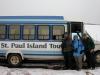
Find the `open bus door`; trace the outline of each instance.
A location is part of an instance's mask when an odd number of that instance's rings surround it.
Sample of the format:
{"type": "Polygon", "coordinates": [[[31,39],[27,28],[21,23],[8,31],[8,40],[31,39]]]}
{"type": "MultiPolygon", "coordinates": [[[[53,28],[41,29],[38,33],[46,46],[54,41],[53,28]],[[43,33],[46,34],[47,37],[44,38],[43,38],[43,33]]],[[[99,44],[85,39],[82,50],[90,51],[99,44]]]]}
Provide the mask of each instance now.
{"type": "MultiPolygon", "coordinates": [[[[82,39],[83,29],[83,22],[70,22],[68,26],[68,31],[72,37],[72,41],[73,40],[73,36],[76,35],[78,35],[79,38],[82,39]]],[[[75,66],[76,66],[75,61],[73,55],[72,57],[73,63],[71,63],[75,66]]]]}
{"type": "Polygon", "coordinates": [[[70,25],[70,32],[72,36],[72,39],[74,35],[78,35],[80,39],[82,38],[83,30],[83,22],[71,22],[70,25]]]}

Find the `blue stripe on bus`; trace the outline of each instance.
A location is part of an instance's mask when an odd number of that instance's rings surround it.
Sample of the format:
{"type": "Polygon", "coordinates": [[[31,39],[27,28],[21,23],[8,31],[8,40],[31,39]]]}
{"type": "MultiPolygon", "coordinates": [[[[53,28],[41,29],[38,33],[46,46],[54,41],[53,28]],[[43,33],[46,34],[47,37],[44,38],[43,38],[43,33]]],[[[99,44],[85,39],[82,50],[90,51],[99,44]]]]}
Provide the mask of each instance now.
{"type": "Polygon", "coordinates": [[[62,56],[62,55],[61,51],[22,51],[22,54],[25,55],[33,55],[46,56],[62,56]]]}
{"type": "Polygon", "coordinates": [[[5,57],[6,53],[6,50],[0,50],[0,57],[5,57]]]}
{"type": "Polygon", "coordinates": [[[0,56],[5,56],[7,54],[5,53],[0,53],[0,56]]]}
{"type": "Polygon", "coordinates": [[[24,54],[22,55],[26,55],[37,56],[62,56],[62,54],[24,54]]]}
{"type": "Polygon", "coordinates": [[[49,21],[63,21],[65,20],[60,20],[48,19],[0,19],[0,21],[10,21],[8,22],[15,21],[44,21],[42,22],[49,21]]]}
{"type": "Polygon", "coordinates": [[[67,24],[67,22],[63,21],[0,21],[0,24],[14,24],[12,23],[21,24],[67,24]]]}
{"type": "Polygon", "coordinates": [[[0,50],[0,53],[6,53],[6,50],[0,50]]]}
{"type": "Polygon", "coordinates": [[[48,54],[52,54],[50,53],[55,54],[62,54],[62,52],[60,51],[36,51],[32,50],[34,51],[30,50],[23,50],[20,52],[25,53],[36,53],[45,54],[43,53],[48,54]]]}
{"type": "Polygon", "coordinates": [[[63,21],[64,17],[62,16],[0,16],[0,19],[62,19],[63,21]]]}
{"type": "MultiPolygon", "coordinates": [[[[62,56],[62,52],[60,51],[34,51],[26,50],[28,51],[24,50],[21,50],[21,53],[24,55],[31,55],[35,56],[33,55],[42,56],[62,56]]],[[[6,50],[0,50],[0,56],[5,56],[6,54],[6,50]]]]}
{"type": "Polygon", "coordinates": [[[0,50],[0,57],[5,57],[6,53],[6,51],[4,50],[0,50]]]}

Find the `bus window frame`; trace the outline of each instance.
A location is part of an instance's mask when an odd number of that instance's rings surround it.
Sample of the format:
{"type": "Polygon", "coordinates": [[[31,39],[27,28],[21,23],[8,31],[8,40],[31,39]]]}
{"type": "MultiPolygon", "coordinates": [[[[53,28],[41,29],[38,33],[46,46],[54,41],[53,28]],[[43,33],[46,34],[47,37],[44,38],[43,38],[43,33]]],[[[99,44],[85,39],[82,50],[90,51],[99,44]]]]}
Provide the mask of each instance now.
{"type": "Polygon", "coordinates": [[[37,34],[36,32],[37,36],[37,40],[42,40],[40,41],[44,40],[42,41],[49,40],[50,40],[50,30],[51,26],[47,24],[42,25],[44,24],[40,25],[37,25],[37,34]],[[49,36],[48,34],[49,38],[47,39],[39,39],[38,33],[39,33],[38,29],[39,31],[39,26],[48,26],[49,28],[49,36]]]}
{"type": "Polygon", "coordinates": [[[22,27],[22,33],[21,31],[22,35],[22,39],[25,40],[36,40],[36,35],[37,37],[36,33],[37,31],[36,27],[38,26],[30,24],[31,27],[31,25],[34,26],[35,33],[34,34],[34,38],[30,39],[24,39],[24,26],[29,26],[27,24],[23,24],[22,27]]]}
{"type": "MultiPolygon", "coordinates": [[[[4,37],[5,38],[0,38],[0,40],[5,40],[7,37],[7,25],[5,24],[0,24],[0,26],[5,26],[4,30],[5,29],[4,35],[3,33],[4,37]]],[[[2,34],[1,33],[1,35],[2,35],[2,34]]]]}
{"type": "MultiPolygon", "coordinates": [[[[65,32],[65,25],[52,25],[52,36],[51,36],[53,41],[60,41],[64,38],[60,39],[53,39],[53,26],[63,26],[64,28],[64,34],[65,32]]],[[[67,27],[66,25],[67,29],[69,28],[67,27]]],[[[63,35],[62,34],[62,36],[63,36],[63,35]]]]}
{"type": "MultiPolygon", "coordinates": [[[[15,25],[13,24],[9,24],[8,27],[8,39],[11,40],[21,40],[21,34],[22,34],[21,31],[21,24],[18,24],[20,30],[19,33],[20,33],[19,35],[18,33],[19,37],[18,39],[14,39],[10,38],[10,26],[15,25]]],[[[16,25],[17,25],[17,24],[16,23],[16,25]]]]}

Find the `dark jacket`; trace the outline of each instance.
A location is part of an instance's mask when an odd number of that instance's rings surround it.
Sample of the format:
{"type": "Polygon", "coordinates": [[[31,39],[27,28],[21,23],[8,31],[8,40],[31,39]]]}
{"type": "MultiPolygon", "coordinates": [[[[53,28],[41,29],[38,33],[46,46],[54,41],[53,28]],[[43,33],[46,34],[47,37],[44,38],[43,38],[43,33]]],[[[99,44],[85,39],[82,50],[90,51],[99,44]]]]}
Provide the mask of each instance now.
{"type": "Polygon", "coordinates": [[[94,49],[95,47],[95,45],[93,41],[91,40],[93,39],[88,38],[87,39],[83,39],[84,44],[86,52],[88,50],[94,49]]]}
{"type": "Polygon", "coordinates": [[[72,51],[72,40],[70,40],[64,39],[62,42],[61,47],[63,52],[67,52],[72,51]]]}

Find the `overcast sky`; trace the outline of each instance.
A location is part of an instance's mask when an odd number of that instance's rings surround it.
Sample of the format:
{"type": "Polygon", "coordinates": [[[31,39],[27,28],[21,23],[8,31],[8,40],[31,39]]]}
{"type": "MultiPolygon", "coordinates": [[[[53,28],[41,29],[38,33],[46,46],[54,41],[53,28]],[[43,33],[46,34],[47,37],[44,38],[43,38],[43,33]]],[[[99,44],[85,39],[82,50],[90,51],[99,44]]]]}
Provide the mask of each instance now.
{"type": "MultiPolygon", "coordinates": [[[[100,24],[100,0],[0,0],[0,15],[3,16],[9,15],[10,16],[15,15],[13,16],[18,15],[19,17],[19,15],[23,16],[26,15],[35,16],[33,15],[38,16],[47,16],[45,15],[49,16],[53,15],[54,16],[64,16],[66,20],[71,21],[81,21],[91,23],[95,23],[100,24]]],[[[96,28],[94,28],[95,30],[93,31],[97,32],[96,28]]],[[[98,30],[99,31],[100,33],[100,30],[98,30]]]]}

